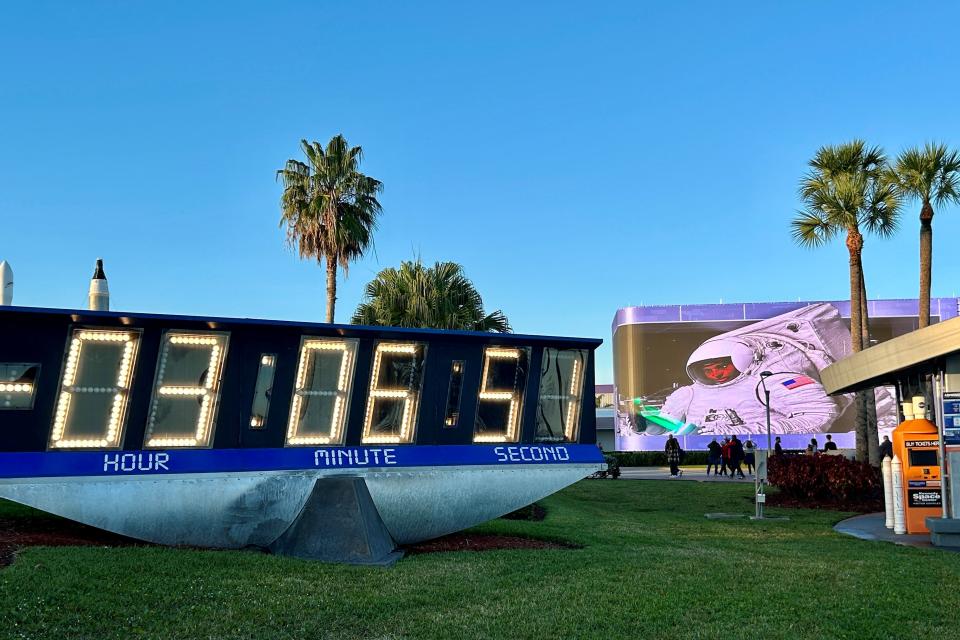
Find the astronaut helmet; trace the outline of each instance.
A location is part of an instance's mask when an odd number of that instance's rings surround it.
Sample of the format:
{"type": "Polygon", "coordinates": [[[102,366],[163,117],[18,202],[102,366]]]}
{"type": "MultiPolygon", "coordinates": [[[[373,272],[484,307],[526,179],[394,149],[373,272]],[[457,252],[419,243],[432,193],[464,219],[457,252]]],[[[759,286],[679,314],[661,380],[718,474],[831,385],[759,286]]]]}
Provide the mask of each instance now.
{"type": "Polygon", "coordinates": [[[755,353],[754,349],[742,341],[735,338],[709,340],[701,345],[690,355],[686,368],[689,377],[695,383],[713,387],[732,384],[750,371],[755,361],[755,353]]]}

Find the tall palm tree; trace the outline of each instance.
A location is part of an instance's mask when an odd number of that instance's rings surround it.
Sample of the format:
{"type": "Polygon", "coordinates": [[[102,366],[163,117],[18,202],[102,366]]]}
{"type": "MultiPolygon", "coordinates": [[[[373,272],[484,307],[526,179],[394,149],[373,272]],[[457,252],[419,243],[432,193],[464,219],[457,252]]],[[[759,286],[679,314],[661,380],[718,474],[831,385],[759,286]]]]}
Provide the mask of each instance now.
{"type": "MultiPolygon", "coordinates": [[[[792,223],[792,235],[799,245],[818,248],[843,233],[849,256],[849,276],[852,350],[857,352],[868,346],[869,334],[865,295],[866,289],[862,265],[863,231],[885,237],[892,235],[897,228],[900,203],[898,191],[885,177],[886,159],[880,147],[868,148],[861,139],[839,145],[821,147],[809,164],[810,170],[801,181],[799,192],[804,206],[792,223]]],[[[860,394],[858,401],[857,428],[857,459],[879,463],[879,445],[875,426],[867,423],[869,394],[860,394]]]]}
{"type": "Polygon", "coordinates": [[[470,330],[506,333],[511,331],[508,319],[499,309],[488,314],[484,312],[482,299],[470,280],[465,276],[461,265],[451,262],[438,262],[432,267],[425,267],[421,260],[404,261],[399,269],[385,268],[366,287],[364,300],[358,307],[352,319],[355,324],[408,327],[470,330]]]}
{"type": "Polygon", "coordinates": [[[361,146],[350,147],[342,134],[331,138],[325,149],[319,142],[300,141],[307,162],[291,159],[277,173],[278,180],[282,181],[284,189],[281,199],[281,226],[286,226],[288,244],[296,248],[301,258],[311,258],[326,264],[326,323],[334,322],[338,265],[347,273],[350,262],[360,257],[372,243],[372,235],[382,209],[377,197],[382,189],[382,183],[358,171],[363,156],[361,146]]]}
{"type": "Polygon", "coordinates": [[[948,203],[960,203],[960,155],[955,151],[951,151],[944,144],[926,143],[924,147],[907,149],[900,154],[889,176],[904,197],[920,200],[920,270],[919,325],[922,329],[930,324],[930,310],[932,255],[932,222],[934,215],[934,205],[940,207],[948,203]]]}

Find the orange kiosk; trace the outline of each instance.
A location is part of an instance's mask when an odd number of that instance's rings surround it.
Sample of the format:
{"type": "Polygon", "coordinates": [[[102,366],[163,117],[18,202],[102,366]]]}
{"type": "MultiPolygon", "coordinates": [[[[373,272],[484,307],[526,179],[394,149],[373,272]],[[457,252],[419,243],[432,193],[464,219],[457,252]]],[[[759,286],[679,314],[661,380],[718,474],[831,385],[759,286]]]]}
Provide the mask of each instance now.
{"type": "Polygon", "coordinates": [[[893,450],[902,463],[903,485],[903,500],[906,529],[909,534],[930,533],[925,522],[925,517],[940,517],[942,512],[941,473],[939,461],[939,438],[937,426],[931,421],[923,419],[905,421],[895,428],[892,435],[893,450]]]}

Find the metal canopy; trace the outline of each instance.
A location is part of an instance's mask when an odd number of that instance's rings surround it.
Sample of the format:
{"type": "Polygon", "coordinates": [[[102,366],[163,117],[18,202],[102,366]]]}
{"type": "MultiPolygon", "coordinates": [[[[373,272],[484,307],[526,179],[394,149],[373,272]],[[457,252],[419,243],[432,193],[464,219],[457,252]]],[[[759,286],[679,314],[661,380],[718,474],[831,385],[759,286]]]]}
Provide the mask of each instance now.
{"type": "Polygon", "coordinates": [[[932,373],[934,364],[937,359],[960,350],[960,317],[949,320],[900,336],[864,350],[827,367],[821,371],[821,381],[827,393],[832,395],[857,391],[893,383],[909,373],[932,373]]]}

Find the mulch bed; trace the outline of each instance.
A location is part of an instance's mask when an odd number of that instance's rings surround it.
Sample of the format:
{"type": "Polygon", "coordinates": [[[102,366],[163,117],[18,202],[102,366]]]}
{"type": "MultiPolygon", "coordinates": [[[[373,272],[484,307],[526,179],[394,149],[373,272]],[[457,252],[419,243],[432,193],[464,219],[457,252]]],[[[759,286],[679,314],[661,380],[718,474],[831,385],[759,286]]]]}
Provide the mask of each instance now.
{"type": "Polygon", "coordinates": [[[493,534],[478,534],[456,533],[443,537],[411,545],[405,548],[407,554],[412,555],[427,553],[461,551],[484,551],[510,549],[576,549],[581,547],[577,545],[524,537],[493,534]]]}
{"type": "Polygon", "coordinates": [[[503,519],[529,521],[542,521],[546,516],[546,509],[535,503],[502,516],[503,519]]]}
{"type": "MultiPolygon", "coordinates": [[[[65,519],[39,516],[19,518],[0,518],[0,568],[10,565],[14,562],[18,549],[31,546],[103,546],[112,547],[149,545],[149,543],[108,532],[65,519]]],[[[461,532],[406,547],[406,552],[411,555],[427,553],[458,551],[483,551],[505,549],[575,549],[580,547],[576,545],[524,537],[492,534],[470,534],[461,532]]],[[[516,520],[539,521],[544,519],[547,511],[539,505],[534,504],[503,516],[507,519],[516,520]]]]}
{"type": "MultiPolygon", "coordinates": [[[[580,545],[516,536],[493,534],[473,534],[461,532],[408,546],[404,549],[410,555],[428,553],[458,551],[483,551],[509,549],[580,549],[580,545]]],[[[546,517],[546,509],[535,503],[502,516],[502,520],[541,521],[546,517]]]]}
{"type": "Polygon", "coordinates": [[[45,517],[32,517],[28,518],[0,518],[0,567],[12,564],[19,549],[30,546],[141,546],[149,544],[142,541],[122,536],[64,519],[45,517]]]}
{"type": "Polygon", "coordinates": [[[766,506],[793,508],[818,509],[864,513],[873,513],[884,510],[883,500],[874,499],[851,501],[835,500],[800,499],[788,497],[778,493],[767,494],[766,506]]]}

